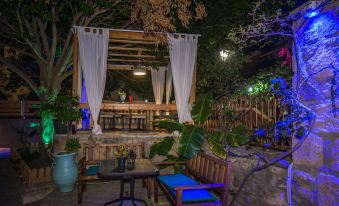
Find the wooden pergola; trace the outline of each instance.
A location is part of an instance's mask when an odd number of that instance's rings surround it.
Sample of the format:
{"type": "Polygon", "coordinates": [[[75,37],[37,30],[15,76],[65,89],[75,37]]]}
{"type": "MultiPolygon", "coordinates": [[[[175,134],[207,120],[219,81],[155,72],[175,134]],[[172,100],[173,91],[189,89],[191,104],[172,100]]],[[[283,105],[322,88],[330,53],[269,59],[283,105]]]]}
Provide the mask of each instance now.
{"type": "MultiPolygon", "coordinates": [[[[130,30],[110,29],[109,34],[109,42],[107,64],[107,70],[118,70],[125,71],[132,70],[136,65],[140,64],[144,66],[167,66],[169,62],[169,58],[168,51],[162,57],[160,61],[158,56],[155,55],[159,47],[167,47],[163,40],[167,38],[165,33],[159,33],[147,34],[142,31],[130,30]]],[[[74,43],[73,50],[73,74],[72,91],[75,96],[79,88],[78,82],[79,74],[79,65],[78,54],[79,56],[77,34],[75,33],[74,43]]],[[[195,102],[196,78],[196,71],[194,71],[190,98],[190,102],[195,102]]],[[[179,35],[186,35],[184,34],[176,34],[179,35]]]]}

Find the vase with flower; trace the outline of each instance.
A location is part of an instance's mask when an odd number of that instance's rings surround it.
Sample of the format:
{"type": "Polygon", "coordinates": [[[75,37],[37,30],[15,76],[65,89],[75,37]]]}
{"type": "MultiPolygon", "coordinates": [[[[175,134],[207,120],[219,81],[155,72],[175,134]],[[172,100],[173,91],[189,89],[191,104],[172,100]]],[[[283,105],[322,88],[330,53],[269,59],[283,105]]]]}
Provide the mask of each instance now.
{"type": "Polygon", "coordinates": [[[123,104],[126,98],[126,92],[124,90],[120,89],[119,88],[118,92],[117,92],[120,99],[123,104]]]}
{"type": "Polygon", "coordinates": [[[115,151],[115,156],[117,160],[118,166],[118,168],[117,168],[119,172],[124,172],[125,170],[126,161],[129,153],[127,147],[125,145],[121,144],[120,144],[115,151]]]}

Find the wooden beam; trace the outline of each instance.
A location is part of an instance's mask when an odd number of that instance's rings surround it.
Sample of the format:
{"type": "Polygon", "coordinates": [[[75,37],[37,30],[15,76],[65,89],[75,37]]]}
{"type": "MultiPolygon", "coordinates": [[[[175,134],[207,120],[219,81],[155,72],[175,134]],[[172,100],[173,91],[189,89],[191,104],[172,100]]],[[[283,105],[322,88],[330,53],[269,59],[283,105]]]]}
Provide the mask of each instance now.
{"type": "Polygon", "coordinates": [[[160,61],[148,60],[142,59],[144,60],[132,59],[134,60],[130,59],[122,59],[110,58],[112,59],[108,59],[107,61],[112,62],[129,62],[140,63],[138,62],[143,63],[161,63],[160,61]]]}
{"type": "Polygon", "coordinates": [[[148,41],[144,41],[130,40],[114,39],[109,39],[109,43],[123,43],[138,44],[153,45],[157,44],[160,42],[148,41]]]}
{"type": "Polygon", "coordinates": [[[108,64],[107,67],[108,70],[128,71],[133,69],[133,65],[116,65],[108,64]]]}
{"type": "Polygon", "coordinates": [[[123,47],[119,47],[109,46],[109,50],[113,50],[128,51],[151,51],[150,49],[142,48],[133,48],[123,47]]]}
{"type": "MultiPolygon", "coordinates": [[[[146,55],[130,54],[114,53],[110,53],[112,52],[108,53],[108,56],[121,57],[130,57],[134,58],[132,57],[139,58],[150,58],[154,59],[158,57],[151,55],[146,55]]],[[[164,56],[164,58],[169,58],[168,56],[164,56]]]]}
{"type": "Polygon", "coordinates": [[[158,41],[159,37],[163,37],[167,35],[165,34],[152,34],[152,35],[144,33],[145,32],[131,31],[120,31],[110,30],[109,35],[110,38],[115,38],[128,39],[132,40],[132,39],[136,40],[147,41],[158,41]]]}
{"type": "Polygon", "coordinates": [[[78,67],[78,38],[77,33],[74,34],[73,47],[73,68],[72,85],[72,94],[73,96],[77,96],[78,86],[78,74],[79,76],[78,67]]]}

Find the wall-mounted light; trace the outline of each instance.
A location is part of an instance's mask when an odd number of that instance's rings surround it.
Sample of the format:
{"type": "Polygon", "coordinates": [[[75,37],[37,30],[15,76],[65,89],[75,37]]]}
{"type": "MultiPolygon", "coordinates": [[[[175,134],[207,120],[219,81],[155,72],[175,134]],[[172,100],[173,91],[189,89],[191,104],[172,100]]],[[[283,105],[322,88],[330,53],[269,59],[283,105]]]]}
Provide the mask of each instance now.
{"type": "Polygon", "coordinates": [[[230,56],[230,51],[228,50],[222,49],[220,52],[221,59],[224,61],[230,56]]]}
{"type": "Polygon", "coordinates": [[[306,6],[306,11],[304,15],[305,18],[312,18],[318,15],[319,13],[319,8],[317,8],[318,6],[316,1],[311,1],[307,7],[306,6]]]}

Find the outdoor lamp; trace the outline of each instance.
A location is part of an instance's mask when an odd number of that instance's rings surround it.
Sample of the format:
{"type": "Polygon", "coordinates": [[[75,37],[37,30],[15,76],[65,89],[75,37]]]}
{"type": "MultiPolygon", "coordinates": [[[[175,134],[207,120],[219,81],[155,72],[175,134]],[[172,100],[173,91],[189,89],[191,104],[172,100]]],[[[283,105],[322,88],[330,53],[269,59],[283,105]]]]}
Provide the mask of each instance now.
{"type": "Polygon", "coordinates": [[[230,51],[228,50],[222,49],[220,52],[221,59],[224,61],[229,57],[230,53],[230,51]]]}
{"type": "Polygon", "coordinates": [[[145,67],[139,66],[135,67],[133,70],[133,74],[139,76],[141,76],[146,75],[146,71],[145,67]]]}
{"type": "Polygon", "coordinates": [[[319,14],[319,8],[317,8],[318,6],[316,1],[311,1],[306,8],[306,11],[304,17],[309,18],[315,17],[316,16],[319,14]]]}

